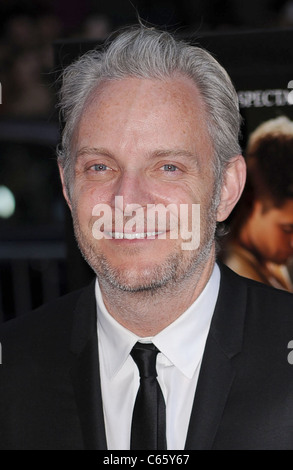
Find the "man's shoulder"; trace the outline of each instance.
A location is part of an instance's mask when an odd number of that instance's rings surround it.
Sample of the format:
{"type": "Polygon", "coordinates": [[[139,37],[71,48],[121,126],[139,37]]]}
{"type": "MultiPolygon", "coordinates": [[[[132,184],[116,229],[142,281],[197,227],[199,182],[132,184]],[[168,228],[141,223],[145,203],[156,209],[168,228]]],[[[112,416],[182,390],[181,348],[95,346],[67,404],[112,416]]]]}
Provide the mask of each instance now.
{"type": "Polygon", "coordinates": [[[263,297],[274,298],[279,300],[283,300],[290,303],[293,302],[293,293],[289,292],[285,290],[276,288],[262,282],[257,281],[248,278],[239,274],[234,271],[229,267],[223,263],[219,262],[221,273],[225,283],[230,283],[232,280],[232,284],[235,285],[241,286],[246,289],[250,293],[257,296],[263,297]]]}
{"type": "Polygon", "coordinates": [[[288,313],[293,321],[293,293],[280,289],[265,284],[242,276],[234,272],[228,267],[224,265],[220,265],[225,284],[232,284],[231,295],[233,295],[232,289],[236,286],[246,292],[246,300],[248,306],[266,314],[270,312],[277,313],[288,313]]]}
{"type": "Polygon", "coordinates": [[[40,343],[44,337],[53,338],[56,340],[69,337],[75,312],[78,304],[82,298],[94,297],[94,286],[92,282],[90,285],[57,298],[27,313],[6,322],[0,325],[0,343],[12,344],[16,342],[28,344],[34,342],[40,343]]]}
{"type": "MultiPolygon", "coordinates": [[[[272,367],[277,368],[279,363],[287,367],[288,346],[293,339],[293,294],[238,275],[225,266],[221,266],[221,286],[212,326],[212,334],[228,354],[242,351],[244,363],[242,367],[247,371],[252,371],[258,368],[264,357],[263,352],[265,351],[266,364],[264,368],[268,371],[272,367]]],[[[291,369],[284,374],[292,373],[291,369]]]]}

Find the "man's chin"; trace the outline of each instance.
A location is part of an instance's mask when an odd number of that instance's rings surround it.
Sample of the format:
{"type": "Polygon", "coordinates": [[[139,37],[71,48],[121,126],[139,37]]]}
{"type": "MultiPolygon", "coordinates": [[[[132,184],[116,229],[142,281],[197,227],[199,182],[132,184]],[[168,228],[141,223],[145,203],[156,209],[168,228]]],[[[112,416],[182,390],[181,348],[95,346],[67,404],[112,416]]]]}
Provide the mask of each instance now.
{"type": "Polygon", "coordinates": [[[147,256],[138,252],[135,258],[128,256],[114,256],[113,252],[109,253],[107,249],[104,252],[91,244],[82,233],[78,225],[75,225],[76,233],[76,237],[81,251],[85,259],[99,278],[100,285],[107,289],[113,293],[113,289],[129,293],[166,291],[173,292],[184,279],[200,274],[210,255],[213,240],[212,237],[207,237],[205,243],[197,250],[191,251],[181,250],[179,246],[172,247],[172,250],[161,250],[161,252],[147,256]]]}
{"type": "Polygon", "coordinates": [[[100,269],[101,265],[97,274],[99,279],[102,284],[106,283],[119,290],[125,292],[134,293],[156,291],[164,287],[172,282],[174,271],[173,269],[169,269],[164,272],[158,267],[153,267],[153,269],[143,270],[123,270],[119,269],[119,271],[114,269],[100,269]]]}
{"type": "Polygon", "coordinates": [[[165,283],[157,281],[155,282],[151,281],[153,282],[128,283],[121,281],[112,279],[110,282],[112,286],[113,287],[123,292],[134,293],[152,292],[157,291],[164,287],[165,283]]]}

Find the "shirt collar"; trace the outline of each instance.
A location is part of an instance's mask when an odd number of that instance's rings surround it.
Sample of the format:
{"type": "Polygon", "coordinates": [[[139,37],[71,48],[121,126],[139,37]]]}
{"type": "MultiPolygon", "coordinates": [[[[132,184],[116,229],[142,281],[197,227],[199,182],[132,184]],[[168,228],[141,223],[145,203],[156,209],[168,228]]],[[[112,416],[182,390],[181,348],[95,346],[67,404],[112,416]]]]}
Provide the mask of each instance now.
{"type": "MultiPolygon", "coordinates": [[[[220,280],[220,271],[217,265],[215,264],[212,274],[204,289],[195,301],[180,317],[159,333],[150,339],[170,362],[182,372],[186,377],[191,378],[202,358],[204,348],[216,302],[218,295],[220,280]]],[[[103,352],[103,359],[105,363],[105,369],[108,376],[110,378],[116,375],[127,359],[135,343],[142,339],[125,328],[112,317],[107,310],[104,304],[98,281],[97,279],[95,289],[98,317],[98,328],[100,345],[103,352]]],[[[148,340],[144,337],[143,341],[148,340]]]]}

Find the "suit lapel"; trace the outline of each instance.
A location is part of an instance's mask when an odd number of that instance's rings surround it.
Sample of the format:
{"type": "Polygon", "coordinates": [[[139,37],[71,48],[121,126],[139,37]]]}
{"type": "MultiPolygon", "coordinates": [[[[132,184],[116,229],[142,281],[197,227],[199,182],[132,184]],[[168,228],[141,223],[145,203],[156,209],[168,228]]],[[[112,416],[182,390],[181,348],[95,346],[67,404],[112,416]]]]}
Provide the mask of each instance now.
{"type": "MultiPolygon", "coordinates": [[[[221,283],[218,299],[206,345],[189,425],[185,448],[187,450],[212,448],[233,380],[235,373],[233,361],[234,357],[241,351],[246,303],[246,286],[241,279],[224,266],[221,266],[221,283]]],[[[74,355],[74,359],[71,374],[82,431],[85,450],[92,450],[107,449],[100,382],[96,317],[96,307],[93,282],[82,293],[75,310],[72,331],[71,349],[74,355]]]]}
{"type": "Polygon", "coordinates": [[[75,357],[74,364],[71,370],[71,374],[84,442],[84,446],[86,450],[107,449],[104,423],[100,379],[98,349],[96,317],[96,308],[94,290],[94,281],[90,286],[84,290],[78,302],[74,315],[71,344],[71,349],[75,357]]]}
{"type": "Polygon", "coordinates": [[[221,281],[219,295],[205,349],[195,397],[185,446],[185,450],[198,449],[211,449],[219,426],[235,373],[233,358],[241,351],[242,344],[247,290],[241,279],[224,266],[220,266],[221,270],[221,281]]]}

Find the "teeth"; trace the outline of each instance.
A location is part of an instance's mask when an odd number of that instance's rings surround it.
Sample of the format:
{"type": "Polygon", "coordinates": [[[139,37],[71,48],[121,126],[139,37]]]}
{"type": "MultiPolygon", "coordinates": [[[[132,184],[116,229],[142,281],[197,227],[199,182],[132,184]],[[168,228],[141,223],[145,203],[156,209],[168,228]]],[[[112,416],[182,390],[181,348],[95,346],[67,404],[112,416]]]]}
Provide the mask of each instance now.
{"type": "Polygon", "coordinates": [[[114,232],[107,232],[107,233],[110,238],[121,239],[130,239],[128,240],[137,239],[142,239],[156,236],[157,235],[164,233],[165,232],[154,232],[132,233],[114,232]]]}

